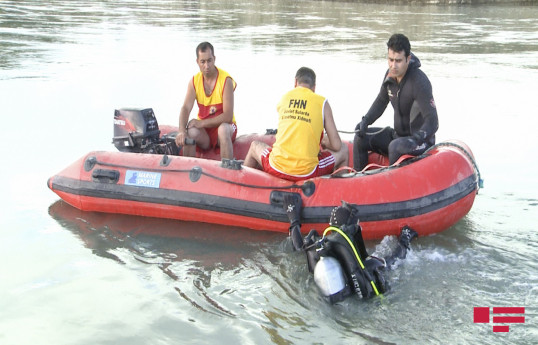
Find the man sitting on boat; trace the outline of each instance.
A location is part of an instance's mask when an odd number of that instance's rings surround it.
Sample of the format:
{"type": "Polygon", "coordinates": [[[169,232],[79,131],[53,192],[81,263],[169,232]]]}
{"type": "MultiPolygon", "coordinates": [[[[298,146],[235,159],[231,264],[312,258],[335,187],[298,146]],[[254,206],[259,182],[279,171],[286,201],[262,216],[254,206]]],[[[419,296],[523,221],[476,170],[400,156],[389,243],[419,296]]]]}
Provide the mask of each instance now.
{"type": "Polygon", "coordinates": [[[233,159],[233,146],[237,133],[237,128],[233,111],[234,103],[234,97],[233,93],[236,87],[236,83],[228,73],[215,66],[214,47],[208,42],[201,42],[196,49],[197,61],[200,71],[189,81],[183,106],[181,107],[179,121],[179,132],[176,137],[176,144],[183,147],[183,156],[195,156],[197,148],[193,145],[186,145],[185,139],[189,138],[194,139],[198,148],[205,150],[220,147],[221,158],[233,159]],[[197,118],[188,121],[195,99],[199,109],[197,118]]]}
{"type": "Polygon", "coordinates": [[[315,94],[316,76],[312,69],[302,66],[297,72],[295,78],[295,88],[284,95],[277,106],[279,117],[276,140],[272,147],[260,141],[253,141],[244,161],[244,166],[259,168],[275,176],[293,181],[297,181],[329,174],[337,167],[347,165],[348,157],[347,146],[342,144],[341,140],[336,128],[331,108],[325,97],[315,94]],[[320,150],[320,146],[325,150],[320,150]]]}
{"type": "Polygon", "coordinates": [[[416,156],[422,154],[430,147],[435,144],[435,133],[438,128],[438,118],[430,81],[420,68],[421,64],[417,57],[410,53],[411,47],[408,38],[402,34],[393,34],[387,43],[389,68],[386,73],[379,93],[369,110],[360,123],[356,126],[353,151],[354,169],[360,171],[368,164],[368,151],[370,150],[388,156],[390,165],[394,163],[403,155],[408,154],[416,156]],[[394,128],[367,128],[383,114],[390,101],[394,109],[394,128]]]}

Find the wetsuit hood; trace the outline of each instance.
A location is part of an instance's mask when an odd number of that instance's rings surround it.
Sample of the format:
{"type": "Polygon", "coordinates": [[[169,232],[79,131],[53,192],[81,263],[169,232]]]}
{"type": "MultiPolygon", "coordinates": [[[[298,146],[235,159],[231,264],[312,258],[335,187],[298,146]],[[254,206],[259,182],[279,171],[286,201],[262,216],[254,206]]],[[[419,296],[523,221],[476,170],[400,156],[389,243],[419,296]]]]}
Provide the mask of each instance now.
{"type": "Polygon", "coordinates": [[[417,69],[421,67],[421,63],[419,59],[412,53],[410,55],[410,62],[408,68],[408,70],[413,69],[417,69]]]}

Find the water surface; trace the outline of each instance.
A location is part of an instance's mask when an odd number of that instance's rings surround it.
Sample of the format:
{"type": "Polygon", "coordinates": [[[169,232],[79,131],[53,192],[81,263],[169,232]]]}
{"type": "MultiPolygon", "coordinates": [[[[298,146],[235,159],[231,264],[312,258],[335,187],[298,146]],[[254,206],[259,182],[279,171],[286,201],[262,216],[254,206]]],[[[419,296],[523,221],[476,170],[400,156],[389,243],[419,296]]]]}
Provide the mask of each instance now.
{"type": "MultiPolygon", "coordinates": [[[[372,4],[330,1],[56,1],[45,4],[29,0],[0,2],[0,97],[4,122],[0,235],[0,343],[5,344],[208,344],[408,344],[487,343],[528,344],[538,342],[535,325],[538,278],[536,220],[538,196],[535,132],[534,84],[538,77],[538,7],[532,6],[432,6],[372,4]],[[235,111],[240,133],[260,132],[276,126],[275,106],[281,95],[293,86],[294,72],[303,65],[313,68],[318,76],[317,92],[329,98],[339,129],[351,131],[375,98],[386,67],[386,41],[392,32],[405,32],[432,83],[440,118],[439,140],[459,139],[471,146],[485,182],[470,213],[450,230],[416,241],[407,260],[388,276],[393,290],[383,298],[364,302],[354,297],[332,307],[320,298],[302,255],[293,252],[284,235],[194,223],[80,212],[62,202],[46,186],[46,179],[90,150],[111,150],[113,110],[120,107],[153,107],[161,124],[176,124],[189,78],[197,71],[194,48],[204,39],[214,43],[218,64],[237,80],[235,111]],[[526,324],[511,324],[509,334],[492,333],[492,324],[473,324],[474,306],[526,306],[526,324]]],[[[390,125],[393,111],[389,109],[377,123],[390,125]]],[[[370,250],[377,242],[367,243],[370,250]]]]}

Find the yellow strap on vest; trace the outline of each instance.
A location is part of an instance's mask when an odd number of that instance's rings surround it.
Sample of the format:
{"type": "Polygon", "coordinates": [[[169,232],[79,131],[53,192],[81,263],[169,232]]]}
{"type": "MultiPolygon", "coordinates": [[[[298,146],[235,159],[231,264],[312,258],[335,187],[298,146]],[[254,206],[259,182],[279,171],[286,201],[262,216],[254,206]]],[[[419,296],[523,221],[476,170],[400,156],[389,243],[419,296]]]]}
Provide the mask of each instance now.
{"type": "MultiPolygon", "coordinates": [[[[325,237],[327,233],[331,231],[335,231],[341,235],[348,243],[352,249],[359,264],[361,268],[361,269],[365,270],[365,266],[364,266],[356,249],[353,243],[349,238],[343,231],[338,228],[333,226],[330,226],[325,229],[323,233],[323,237],[325,237]]],[[[376,295],[380,294],[374,282],[371,279],[370,283],[376,295]]]]}

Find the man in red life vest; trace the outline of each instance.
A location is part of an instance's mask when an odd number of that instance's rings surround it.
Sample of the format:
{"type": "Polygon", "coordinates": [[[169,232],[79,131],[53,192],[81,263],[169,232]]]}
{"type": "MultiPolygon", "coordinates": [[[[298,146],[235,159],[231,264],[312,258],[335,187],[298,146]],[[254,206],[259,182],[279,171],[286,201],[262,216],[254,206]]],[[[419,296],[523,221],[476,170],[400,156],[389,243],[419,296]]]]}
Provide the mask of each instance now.
{"type": "Polygon", "coordinates": [[[214,47],[208,42],[202,42],[196,47],[197,63],[201,71],[189,81],[183,106],[181,107],[179,119],[179,132],[175,139],[177,146],[183,146],[183,156],[195,156],[197,148],[193,145],[185,145],[185,139],[190,138],[195,140],[196,144],[200,149],[205,150],[220,147],[221,158],[233,159],[233,143],[237,134],[237,128],[233,111],[234,103],[234,97],[233,93],[236,87],[236,83],[228,73],[215,66],[214,47]],[[189,120],[189,115],[196,100],[199,109],[197,118],[189,120]]]}

